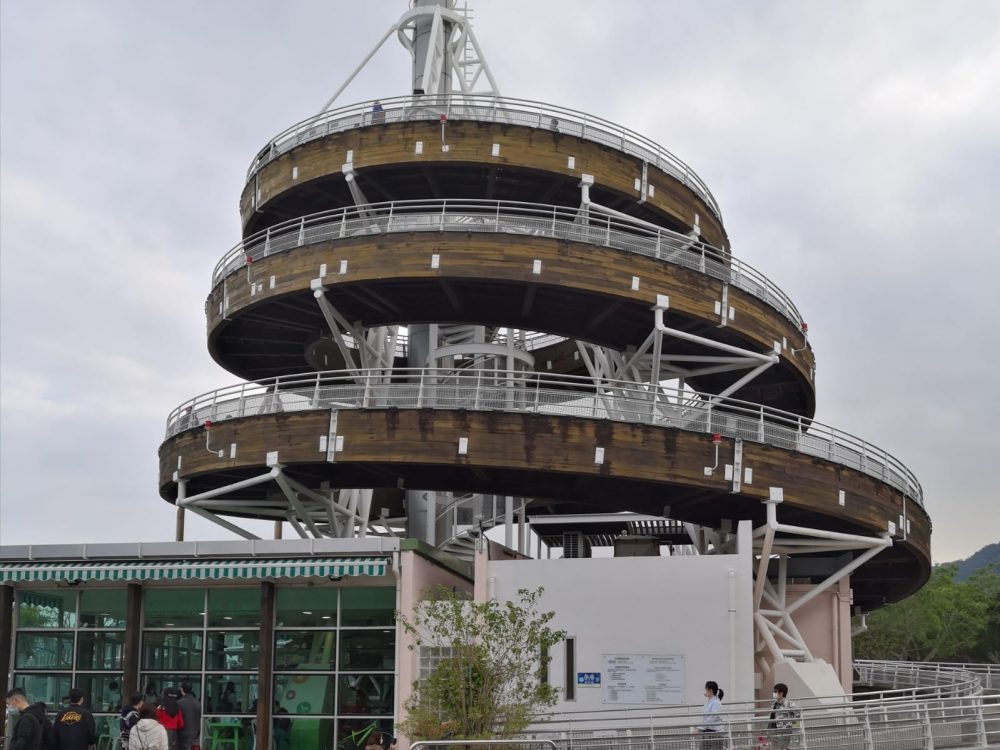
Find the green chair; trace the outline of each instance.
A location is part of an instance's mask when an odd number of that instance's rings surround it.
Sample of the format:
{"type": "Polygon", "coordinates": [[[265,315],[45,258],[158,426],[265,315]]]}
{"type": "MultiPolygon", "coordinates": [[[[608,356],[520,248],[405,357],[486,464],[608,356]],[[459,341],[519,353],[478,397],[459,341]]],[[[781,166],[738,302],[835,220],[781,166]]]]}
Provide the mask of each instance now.
{"type": "Polygon", "coordinates": [[[219,750],[222,748],[228,748],[231,750],[240,750],[242,746],[242,725],[239,723],[223,722],[208,722],[207,727],[210,740],[208,750],[219,750]]]}

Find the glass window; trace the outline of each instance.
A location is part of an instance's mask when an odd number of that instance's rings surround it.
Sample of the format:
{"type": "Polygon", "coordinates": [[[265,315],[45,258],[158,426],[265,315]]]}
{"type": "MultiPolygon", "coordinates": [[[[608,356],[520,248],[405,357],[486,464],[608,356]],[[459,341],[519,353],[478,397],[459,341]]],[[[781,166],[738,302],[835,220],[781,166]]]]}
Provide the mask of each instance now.
{"type": "Polygon", "coordinates": [[[81,631],[78,636],[76,666],[78,670],[110,670],[118,671],[122,670],[125,635],[123,632],[93,632],[81,631]]]}
{"type": "Polygon", "coordinates": [[[223,671],[230,670],[244,671],[257,669],[259,654],[259,633],[255,631],[209,631],[206,635],[208,644],[207,653],[206,669],[223,671]]]}
{"type": "Polygon", "coordinates": [[[80,627],[99,628],[124,628],[126,613],[126,589],[94,589],[81,592],[80,609],[80,627]]]}
{"type": "MultiPolygon", "coordinates": [[[[376,719],[365,717],[363,718],[354,718],[342,719],[338,721],[338,747],[363,748],[368,738],[376,731],[384,732],[392,735],[392,720],[384,718],[376,719]]],[[[311,721],[302,719],[294,719],[295,723],[311,721]]]]}
{"type": "Polygon", "coordinates": [[[245,626],[260,627],[260,617],[261,590],[257,588],[221,588],[209,590],[208,609],[208,627],[234,627],[245,626]]]}
{"type": "Polygon", "coordinates": [[[86,674],[76,673],[74,685],[78,687],[84,692],[84,704],[94,712],[119,713],[122,707],[122,696],[119,679],[116,675],[100,674],[86,674]]]}
{"type": "Polygon", "coordinates": [[[141,676],[140,683],[143,687],[143,694],[147,702],[159,702],[164,688],[169,687],[175,687],[180,688],[181,684],[186,681],[192,683],[194,695],[201,696],[202,678],[200,674],[151,674],[145,673],[141,676]]]}
{"type": "Polygon", "coordinates": [[[143,612],[144,616],[144,627],[149,628],[190,627],[202,627],[204,622],[204,589],[153,589],[145,591],[143,612]]]}
{"type": "Polygon", "coordinates": [[[337,714],[348,715],[370,714],[392,716],[394,707],[393,688],[393,674],[353,674],[340,676],[337,714]]]}
{"type": "Polygon", "coordinates": [[[19,597],[18,628],[72,628],[76,626],[76,609],[77,591],[53,590],[43,591],[22,591],[19,597]]]}
{"type": "Polygon", "coordinates": [[[331,675],[313,674],[280,674],[275,676],[275,699],[291,714],[334,714],[334,705],[335,677],[331,675]]]}
{"type": "Polygon", "coordinates": [[[255,718],[239,718],[231,716],[224,717],[204,715],[201,739],[201,746],[207,750],[224,750],[253,750],[255,746],[254,732],[255,718]]]}
{"type": "Polygon", "coordinates": [[[395,588],[389,587],[366,587],[362,588],[342,588],[341,607],[341,624],[347,626],[373,626],[392,625],[394,621],[395,599],[395,588]]]}
{"type": "Polygon", "coordinates": [[[31,704],[37,701],[45,702],[50,710],[54,710],[61,705],[63,696],[67,696],[71,686],[71,674],[33,674],[15,673],[12,686],[21,687],[25,692],[31,704]]]}
{"type": "Polygon", "coordinates": [[[306,718],[285,718],[275,720],[274,727],[272,731],[274,750],[294,750],[300,748],[364,747],[364,744],[335,744],[334,730],[336,721],[332,719],[306,718]]]}
{"type": "Polygon", "coordinates": [[[202,632],[144,632],[143,637],[143,669],[152,670],[167,670],[178,671],[201,670],[202,664],[203,636],[202,632]]]}
{"type": "Polygon", "coordinates": [[[276,633],[275,654],[275,670],[334,670],[336,666],[336,631],[280,631],[276,633]]]}
{"type": "Polygon", "coordinates": [[[72,669],[73,633],[43,634],[39,633],[19,632],[17,638],[15,662],[15,669],[72,669]]]}
{"type": "Polygon", "coordinates": [[[332,627],[336,625],[337,598],[338,591],[337,587],[304,587],[300,588],[278,588],[276,594],[277,626],[282,627],[332,627]]]}
{"type": "Polygon", "coordinates": [[[393,670],[395,665],[395,629],[380,629],[376,630],[340,631],[340,670],[393,670]]]}
{"type": "Polygon", "coordinates": [[[205,713],[226,714],[240,714],[255,713],[256,709],[258,678],[256,674],[211,674],[206,676],[208,695],[205,704],[205,713]]]}

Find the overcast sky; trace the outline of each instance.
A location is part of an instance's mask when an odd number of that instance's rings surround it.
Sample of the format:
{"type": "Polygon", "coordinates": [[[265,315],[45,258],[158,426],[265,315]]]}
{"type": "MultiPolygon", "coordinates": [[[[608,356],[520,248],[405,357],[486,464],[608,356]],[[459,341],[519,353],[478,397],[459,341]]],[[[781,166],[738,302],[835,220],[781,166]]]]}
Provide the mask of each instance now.
{"type": "MultiPolygon", "coordinates": [[[[1000,354],[998,283],[1000,276],[1000,2],[978,2],[803,2],[474,0],[476,31],[503,93],[595,113],[644,133],[678,155],[701,175],[720,202],[734,252],[773,279],[792,297],[808,322],[817,359],[818,419],[883,446],[911,467],[921,480],[934,526],[934,561],[961,558],[1000,538],[1000,409],[995,391],[1000,354]]],[[[0,540],[3,544],[169,540],[174,510],[157,496],[157,450],[168,411],[191,395],[236,382],[206,354],[203,306],[215,262],[239,237],[238,199],[248,162],[274,133],[314,113],[408,5],[404,0],[97,2],[0,0],[0,540]]],[[[380,53],[338,103],[404,94],[409,88],[409,59],[395,40],[380,53]]],[[[189,538],[218,538],[226,533],[189,517],[189,538]]]]}

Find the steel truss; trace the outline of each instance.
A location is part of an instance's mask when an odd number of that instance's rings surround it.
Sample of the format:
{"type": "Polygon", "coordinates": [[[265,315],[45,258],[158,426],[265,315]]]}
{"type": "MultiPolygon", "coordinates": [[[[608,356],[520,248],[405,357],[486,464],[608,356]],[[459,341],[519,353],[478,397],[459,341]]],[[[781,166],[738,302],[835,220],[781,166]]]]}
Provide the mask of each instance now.
{"type": "Polygon", "coordinates": [[[423,92],[428,95],[450,94],[500,96],[500,91],[473,30],[470,15],[441,5],[425,5],[412,8],[389,28],[369,53],[321,108],[319,114],[325,113],[395,32],[402,46],[410,53],[416,68],[422,61],[423,92]],[[423,60],[418,62],[415,40],[418,24],[424,25],[430,21],[430,40],[423,60]],[[487,85],[483,88],[478,88],[484,75],[487,85]],[[453,89],[457,81],[458,90],[453,89]]]}
{"type": "MultiPolygon", "coordinates": [[[[649,398],[653,401],[659,398],[655,387],[665,380],[678,380],[678,391],[685,391],[687,379],[705,375],[744,370],[750,371],[720,392],[709,398],[710,403],[726,398],[746,385],[780,360],[776,351],[761,353],[727,344],[668,327],[663,323],[663,314],[669,305],[669,298],[658,294],[654,312],[654,324],[651,332],[637,349],[621,352],[577,340],[577,348],[588,373],[598,384],[605,381],[629,381],[653,385],[649,398]],[[718,354],[673,354],[664,351],[664,338],[695,343],[718,354]]],[[[680,406],[701,402],[701,398],[692,392],[690,398],[678,397],[680,406]]]]}
{"type": "Polygon", "coordinates": [[[757,560],[753,598],[755,637],[755,658],[765,682],[769,680],[775,664],[790,660],[813,662],[815,657],[796,626],[793,615],[808,603],[848,576],[856,569],[893,544],[888,532],[877,538],[778,523],[777,507],[782,501],[780,488],[772,488],[771,497],[766,503],[767,522],[753,531],[755,556],[757,560]],[[861,552],[849,562],[841,566],[800,596],[790,601],[787,592],[789,559],[795,554],[861,552]],[[768,577],[772,558],[777,560],[777,579],[768,577]]]}
{"type": "Polygon", "coordinates": [[[255,540],[261,537],[221,516],[242,513],[252,513],[256,516],[289,523],[301,538],[346,538],[393,534],[398,522],[383,515],[373,521],[371,517],[372,489],[333,489],[325,482],[317,489],[311,488],[287,475],[279,462],[269,462],[269,470],[265,473],[191,496],[186,495],[187,480],[177,478],[178,494],[176,503],[178,508],[190,511],[248,540],[255,540]],[[238,496],[241,490],[273,483],[276,491],[261,499],[249,499],[238,496]]]}

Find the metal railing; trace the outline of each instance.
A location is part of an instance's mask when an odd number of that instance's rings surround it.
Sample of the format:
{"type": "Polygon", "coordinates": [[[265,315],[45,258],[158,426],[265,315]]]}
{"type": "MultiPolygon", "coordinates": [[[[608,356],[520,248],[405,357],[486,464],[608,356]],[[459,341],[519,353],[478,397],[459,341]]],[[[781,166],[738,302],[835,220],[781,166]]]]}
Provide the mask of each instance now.
{"type": "Polygon", "coordinates": [[[458,750],[463,748],[488,747],[502,747],[511,750],[518,750],[522,748],[535,748],[539,747],[557,749],[557,744],[553,741],[548,739],[530,740],[496,739],[469,739],[465,740],[421,740],[410,745],[410,750],[419,750],[423,748],[454,748],[458,750]]]}
{"type": "Polygon", "coordinates": [[[561,206],[505,201],[469,200],[439,200],[435,201],[401,201],[354,206],[314,214],[275,225],[252,235],[229,250],[213,269],[213,286],[257,260],[317,243],[392,233],[433,232],[496,233],[559,239],[612,248],[653,258],[689,269],[733,285],[770,305],[798,327],[802,325],[802,317],[789,296],[758,270],[719,249],[677,232],[612,216],[594,209],[587,211],[561,206]]]}
{"type": "Polygon", "coordinates": [[[201,426],[205,422],[275,413],[335,409],[383,408],[418,409],[458,409],[540,413],[664,426],[695,432],[712,433],[792,450],[850,467],[888,484],[922,506],[922,488],[913,473],[891,454],[846,432],[791,413],[748,402],[673,388],[625,381],[595,381],[588,377],[502,370],[477,370],[463,371],[423,368],[396,368],[390,376],[383,370],[346,370],[285,376],[227,387],[196,396],[175,408],[167,418],[166,437],[201,426]]]}
{"type": "Polygon", "coordinates": [[[552,739],[561,750],[609,750],[623,748],[639,750],[770,750],[774,748],[794,748],[802,750],[930,750],[950,747],[985,748],[1000,742],[1000,697],[976,695],[964,698],[898,701],[879,704],[844,704],[833,706],[796,706],[784,727],[773,726],[769,707],[754,711],[723,711],[718,731],[710,734],[697,733],[705,718],[696,707],[686,707],[688,712],[668,718],[636,716],[627,721],[595,723],[561,722],[559,726],[534,727],[524,735],[533,739],[552,739]]]}
{"type": "Polygon", "coordinates": [[[648,710],[618,709],[553,714],[541,718],[525,736],[553,738],[561,749],[602,750],[613,748],[644,748],[648,750],[694,750],[698,748],[854,748],[861,750],[962,747],[982,748],[1000,745],[1000,695],[984,695],[984,677],[997,674],[998,665],[978,664],[953,664],[861,661],[854,664],[861,677],[902,687],[836,696],[814,697],[796,702],[792,716],[785,716],[789,726],[771,727],[770,702],[727,705],[721,716],[721,731],[714,735],[692,734],[705,721],[698,706],[660,706],[648,710]]]}
{"type": "Polygon", "coordinates": [[[853,663],[862,680],[876,683],[891,684],[895,687],[900,687],[910,684],[921,687],[942,683],[954,682],[957,676],[961,676],[965,684],[978,680],[983,689],[1000,691],[1000,664],[939,662],[918,662],[857,660],[853,663]]]}
{"type": "Polygon", "coordinates": [[[366,101],[327,111],[291,126],[272,138],[254,159],[248,169],[247,182],[251,182],[264,165],[295,147],[336,133],[369,126],[418,121],[440,122],[442,115],[449,121],[469,121],[497,123],[547,130],[597,143],[645,161],[675,178],[694,192],[721,221],[721,212],[713,195],[701,178],[684,162],[652,140],[625,127],[596,116],[543,102],[505,97],[474,95],[453,96],[413,95],[394,97],[380,100],[382,111],[372,111],[375,101],[366,101]]]}

